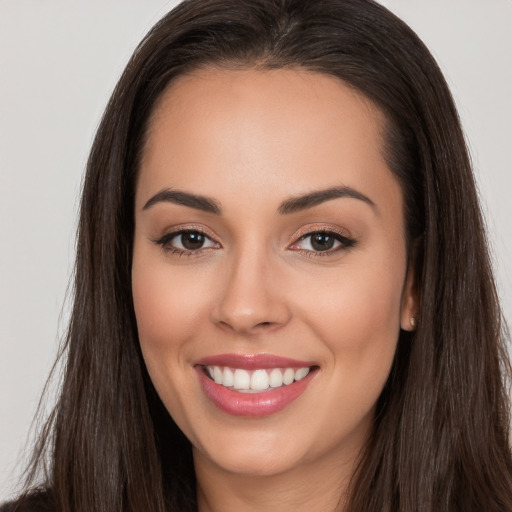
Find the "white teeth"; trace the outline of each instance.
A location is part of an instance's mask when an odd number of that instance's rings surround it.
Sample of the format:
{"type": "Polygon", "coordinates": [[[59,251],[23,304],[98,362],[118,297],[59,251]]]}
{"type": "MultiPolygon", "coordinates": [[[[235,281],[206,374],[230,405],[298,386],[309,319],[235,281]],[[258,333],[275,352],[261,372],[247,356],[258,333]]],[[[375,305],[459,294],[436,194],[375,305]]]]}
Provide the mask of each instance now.
{"type": "Polygon", "coordinates": [[[207,366],[206,369],[208,374],[217,384],[243,392],[260,391],[264,391],[270,388],[278,388],[284,385],[290,385],[295,381],[299,381],[305,378],[310,371],[310,367],[294,368],[288,368],[258,369],[251,372],[243,369],[235,369],[227,367],[213,366],[207,366]]]}
{"type": "Polygon", "coordinates": [[[226,367],[224,369],[223,376],[223,380],[222,384],[227,387],[229,387],[233,386],[234,382],[234,375],[230,368],[226,367]]]}
{"type": "Polygon", "coordinates": [[[239,390],[245,390],[250,389],[250,384],[251,378],[249,374],[246,370],[240,369],[236,369],[234,372],[234,376],[233,385],[234,389],[239,390]]]}
{"type": "Polygon", "coordinates": [[[281,387],[283,384],[283,375],[280,369],[276,368],[275,368],[270,372],[269,381],[270,387],[274,388],[281,387]]]}
{"type": "Polygon", "coordinates": [[[284,373],[283,376],[283,382],[285,385],[289,385],[290,384],[294,381],[295,375],[295,371],[291,368],[287,368],[284,373]]]}
{"type": "Polygon", "coordinates": [[[213,373],[213,377],[214,381],[218,384],[222,384],[223,382],[223,373],[220,367],[215,366],[214,369],[213,373]]]}
{"type": "Polygon", "coordinates": [[[307,367],[303,368],[301,368],[296,371],[295,374],[295,380],[297,381],[301,380],[308,375],[310,369],[307,367]]]}
{"type": "Polygon", "coordinates": [[[255,370],[251,377],[251,383],[250,388],[254,390],[266,390],[269,386],[269,376],[266,370],[255,370]]]}

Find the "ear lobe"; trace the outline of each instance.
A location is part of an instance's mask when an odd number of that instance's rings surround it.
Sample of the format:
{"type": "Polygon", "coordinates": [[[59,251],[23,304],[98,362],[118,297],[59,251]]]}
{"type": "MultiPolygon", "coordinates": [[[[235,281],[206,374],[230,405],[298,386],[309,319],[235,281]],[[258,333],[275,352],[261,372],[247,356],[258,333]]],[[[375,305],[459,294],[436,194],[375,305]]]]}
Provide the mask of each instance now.
{"type": "Polygon", "coordinates": [[[415,258],[413,254],[410,259],[402,295],[401,308],[401,320],[400,324],[402,329],[406,331],[415,331],[418,321],[417,317],[418,313],[418,292],[415,271],[415,258]]]}

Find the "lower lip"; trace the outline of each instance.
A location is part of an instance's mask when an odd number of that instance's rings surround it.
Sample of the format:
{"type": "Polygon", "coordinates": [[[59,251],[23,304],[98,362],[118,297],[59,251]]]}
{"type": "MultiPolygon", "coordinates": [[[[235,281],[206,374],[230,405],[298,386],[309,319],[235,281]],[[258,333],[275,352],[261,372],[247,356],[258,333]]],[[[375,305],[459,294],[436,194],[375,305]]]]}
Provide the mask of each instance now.
{"type": "Polygon", "coordinates": [[[234,391],[216,383],[211,379],[205,375],[204,370],[202,366],[197,366],[196,370],[198,374],[202,388],[207,396],[218,408],[227,413],[235,416],[258,417],[267,416],[282,410],[304,393],[312,378],[312,374],[317,373],[311,371],[306,377],[289,385],[285,385],[259,393],[246,393],[234,391]]]}

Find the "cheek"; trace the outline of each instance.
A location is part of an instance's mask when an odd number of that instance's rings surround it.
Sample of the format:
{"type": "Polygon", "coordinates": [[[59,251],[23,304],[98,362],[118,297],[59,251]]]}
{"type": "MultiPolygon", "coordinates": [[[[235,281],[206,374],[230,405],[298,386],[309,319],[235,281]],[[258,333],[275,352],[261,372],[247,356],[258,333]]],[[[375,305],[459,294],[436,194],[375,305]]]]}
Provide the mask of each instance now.
{"type": "Polygon", "coordinates": [[[321,293],[304,295],[304,302],[310,305],[307,309],[313,313],[310,317],[312,322],[322,330],[326,330],[326,335],[321,337],[328,339],[343,341],[347,348],[352,347],[356,349],[359,345],[371,342],[375,338],[386,338],[390,332],[397,333],[400,322],[400,309],[403,280],[402,269],[398,269],[396,273],[385,267],[380,268],[376,266],[369,270],[364,268],[359,270],[353,268],[342,270],[330,280],[324,280],[321,293]]]}
{"type": "Polygon", "coordinates": [[[182,296],[178,301],[178,295],[172,286],[166,286],[166,282],[157,278],[148,271],[141,274],[134,273],[133,286],[133,297],[140,342],[144,351],[174,351],[174,342],[182,337],[176,334],[187,335],[187,331],[191,331],[193,320],[189,318],[191,310],[182,296]]]}
{"type": "Polygon", "coordinates": [[[194,386],[190,386],[196,375],[191,375],[190,362],[192,357],[189,351],[197,329],[204,296],[204,289],[200,290],[196,279],[185,279],[178,273],[170,273],[167,265],[158,265],[139,257],[135,251],[132,272],[132,291],[140,344],[143,357],[150,378],[157,393],[170,414],[183,431],[191,432],[189,419],[186,413],[189,404],[195,402],[194,386]]]}
{"type": "Polygon", "coordinates": [[[315,329],[317,337],[323,340],[330,353],[329,363],[340,382],[340,388],[347,392],[347,396],[360,397],[362,390],[367,390],[369,401],[377,398],[387,378],[393,360],[400,329],[400,310],[404,268],[395,264],[391,266],[384,263],[371,265],[368,261],[359,268],[347,267],[347,272],[341,271],[336,278],[324,283],[323,293],[309,299],[309,323],[315,329]]]}
{"type": "Polygon", "coordinates": [[[198,319],[204,306],[205,291],[204,276],[186,269],[173,272],[165,261],[155,262],[155,257],[143,249],[135,249],[132,267],[132,289],[134,305],[140,341],[142,346],[150,345],[159,350],[174,350],[177,344],[193,336],[198,319]]]}
{"type": "Polygon", "coordinates": [[[157,392],[169,410],[180,410],[180,405],[176,403],[182,397],[186,398],[191,391],[184,386],[184,379],[178,377],[190,368],[189,346],[196,333],[204,302],[204,287],[199,285],[200,279],[196,279],[185,272],[171,272],[166,262],[154,262],[145,254],[144,250],[136,247],[132,267],[132,291],[139,338],[142,354],[149,374],[157,392]]]}
{"type": "Polygon", "coordinates": [[[363,282],[353,282],[354,286],[349,286],[351,280],[347,279],[344,287],[338,287],[337,307],[332,300],[329,313],[331,321],[316,325],[322,330],[320,335],[325,342],[331,354],[329,373],[332,377],[330,384],[330,400],[328,404],[333,430],[349,436],[351,432],[358,432],[361,425],[367,425],[371,420],[376,403],[388,378],[396,349],[399,332],[399,315],[400,293],[396,293],[395,289],[390,280],[381,281],[379,287],[375,283],[369,286],[363,282]]]}

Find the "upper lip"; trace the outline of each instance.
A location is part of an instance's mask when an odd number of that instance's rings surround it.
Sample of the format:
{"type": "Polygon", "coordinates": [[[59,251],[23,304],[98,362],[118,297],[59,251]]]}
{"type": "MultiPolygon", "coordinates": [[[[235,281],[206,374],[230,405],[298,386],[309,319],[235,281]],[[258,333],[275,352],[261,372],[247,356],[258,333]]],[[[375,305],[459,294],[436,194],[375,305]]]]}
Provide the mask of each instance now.
{"type": "Polygon", "coordinates": [[[315,363],[310,361],[302,361],[270,354],[217,354],[199,359],[194,364],[197,366],[224,366],[249,370],[272,368],[301,368],[315,366],[315,363]]]}

